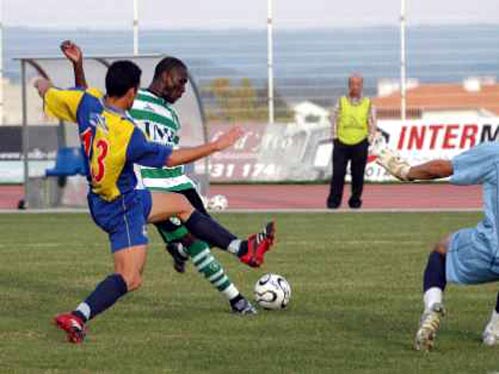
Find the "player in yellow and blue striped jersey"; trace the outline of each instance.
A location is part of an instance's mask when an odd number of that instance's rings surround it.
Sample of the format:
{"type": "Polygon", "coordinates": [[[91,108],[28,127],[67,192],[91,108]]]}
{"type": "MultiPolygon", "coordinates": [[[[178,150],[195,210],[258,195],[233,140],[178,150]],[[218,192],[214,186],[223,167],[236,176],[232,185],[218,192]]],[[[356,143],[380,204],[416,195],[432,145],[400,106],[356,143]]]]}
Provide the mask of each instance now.
{"type": "MultiPolygon", "coordinates": [[[[178,114],[173,105],[183,95],[189,78],[187,68],[183,62],[173,57],[168,56],[160,60],[155,69],[153,80],[147,89],[139,89],[129,114],[137,125],[151,141],[175,148],[179,148],[179,131],[181,127],[178,114]]],[[[174,216],[172,219],[155,224],[166,245],[166,249],[173,257],[175,270],[181,273],[185,271],[186,260],[190,258],[200,274],[218,290],[228,301],[233,312],[239,314],[247,314],[249,304],[228,277],[220,263],[208,246],[204,248],[189,248],[185,246],[184,239],[189,237],[189,230],[174,216]]],[[[147,165],[139,168],[138,178],[146,188],[156,191],[179,193],[186,197],[193,207],[203,214],[208,215],[194,183],[185,173],[183,165],[172,167],[151,167],[147,165]]],[[[260,233],[251,235],[246,240],[242,240],[233,235],[232,241],[226,241],[223,249],[235,255],[242,262],[253,267],[259,267],[263,261],[265,253],[272,245],[275,228],[273,222],[269,222],[260,233]]],[[[71,41],[64,41],[61,45],[61,50],[68,60],[72,62],[76,86],[87,87],[83,65],[83,53],[80,47],[71,41]]]]}
{"type": "MultiPolygon", "coordinates": [[[[79,343],[84,340],[86,322],[113,305],[119,298],[141,285],[148,241],[146,227],[147,222],[160,222],[172,216],[178,217],[197,238],[222,245],[233,236],[213,220],[194,210],[183,195],[136,190],[136,178],[132,168],[134,163],[158,167],[163,165],[172,166],[194,161],[231,146],[241,135],[240,129],[234,128],[215,141],[197,147],[174,150],[170,147],[147,141],[142,131],[137,128],[126,112],[133,104],[140,82],[141,70],[131,61],[117,61],[110,66],[106,75],[106,96],[101,95],[96,90],[61,90],[53,87],[48,80],[40,79],[34,85],[43,98],[46,112],[60,119],[78,124],[80,137],[88,168],[87,178],[89,183],[88,203],[92,217],[96,224],[108,234],[114,261],[114,273],[105,278],[95,289],[73,312],[56,316],[55,323],[66,332],[69,342],[79,343]]],[[[206,247],[205,243],[191,235],[187,243],[189,247],[206,247]]]]}

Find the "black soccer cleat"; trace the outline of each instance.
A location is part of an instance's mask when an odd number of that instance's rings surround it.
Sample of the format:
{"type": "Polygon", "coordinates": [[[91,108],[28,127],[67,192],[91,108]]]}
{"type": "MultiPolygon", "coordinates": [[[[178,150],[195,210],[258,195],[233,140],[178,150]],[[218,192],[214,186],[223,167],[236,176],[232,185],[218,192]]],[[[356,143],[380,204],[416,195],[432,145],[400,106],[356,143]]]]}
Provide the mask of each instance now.
{"type": "Polygon", "coordinates": [[[173,243],[168,243],[166,247],[166,251],[172,256],[173,260],[173,266],[175,270],[179,273],[185,273],[186,263],[188,259],[181,251],[182,244],[177,242],[171,242],[173,243]]]}
{"type": "Polygon", "coordinates": [[[230,301],[232,311],[234,314],[243,315],[249,315],[247,316],[255,315],[257,314],[257,310],[255,308],[244,296],[240,295],[239,295],[230,301]]]}

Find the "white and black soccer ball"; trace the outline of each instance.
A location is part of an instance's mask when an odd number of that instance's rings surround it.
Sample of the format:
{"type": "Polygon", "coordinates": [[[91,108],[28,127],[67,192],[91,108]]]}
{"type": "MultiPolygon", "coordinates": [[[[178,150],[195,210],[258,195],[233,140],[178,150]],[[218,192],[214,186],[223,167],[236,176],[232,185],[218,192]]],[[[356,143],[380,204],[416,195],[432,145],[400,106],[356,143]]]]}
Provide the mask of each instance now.
{"type": "Polygon", "coordinates": [[[277,274],[267,273],[260,278],[255,285],[254,290],[255,302],[265,309],[276,310],[285,308],[289,303],[291,295],[291,288],[287,280],[283,277],[277,274]]]}
{"type": "Polygon", "coordinates": [[[214,211],[222,211],[228,208],[228,202],[227,198],[223,195],[218,194],[211,197],[208,201],[208,209],[214,211]]]}

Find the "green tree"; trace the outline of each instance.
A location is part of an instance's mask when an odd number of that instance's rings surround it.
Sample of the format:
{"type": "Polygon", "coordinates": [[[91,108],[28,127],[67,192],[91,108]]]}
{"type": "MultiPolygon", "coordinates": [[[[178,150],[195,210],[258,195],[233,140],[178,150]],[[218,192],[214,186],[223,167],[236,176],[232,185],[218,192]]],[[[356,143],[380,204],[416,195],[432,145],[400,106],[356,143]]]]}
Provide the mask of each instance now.
{"type": "MultiPolygon", "coordinates": [[[[243,78],[237,86],[233,86],[231,80],[227,78],[215,78],[204,91],[214,100],[214,105],[206,108],[207,116],[209,120],[223,120],[232,122],[239,121],[266,121],[268,118],[268,107],[267,94],[266,89],[256,90],[250,78],[243,78]]],[[[277,121],[289,121],[294,117],[286,103],[277,93],[275,96],[275,112],[277,121]]]]}

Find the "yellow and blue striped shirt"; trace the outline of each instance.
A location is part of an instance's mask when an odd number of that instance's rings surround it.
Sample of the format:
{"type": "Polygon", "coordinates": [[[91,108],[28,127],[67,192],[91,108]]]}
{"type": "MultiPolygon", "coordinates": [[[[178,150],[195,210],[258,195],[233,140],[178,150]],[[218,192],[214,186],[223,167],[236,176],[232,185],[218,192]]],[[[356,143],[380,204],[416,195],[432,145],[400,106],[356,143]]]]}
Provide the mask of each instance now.
{"type": "Polygon", "coordinates": [[[137,182],[133,168],[133,163],[153,167],[163,167],[172,151],[170,147],[148,141],[142,131],[136,127],[132,119],[123,111],[105,105],[102,100],[102,94],[95,89],[81,90],[62,90],[55,88],[50,88],[45,95],[45,109],[48,114],[56,117],[61,120],[78,123],[80,139],[88,167],[87,177],[90,186],[91,192],[106,201],[111,201],[128,192],[135,189],[137,182]]]}

